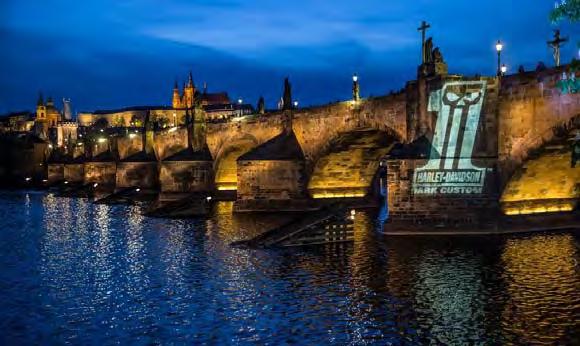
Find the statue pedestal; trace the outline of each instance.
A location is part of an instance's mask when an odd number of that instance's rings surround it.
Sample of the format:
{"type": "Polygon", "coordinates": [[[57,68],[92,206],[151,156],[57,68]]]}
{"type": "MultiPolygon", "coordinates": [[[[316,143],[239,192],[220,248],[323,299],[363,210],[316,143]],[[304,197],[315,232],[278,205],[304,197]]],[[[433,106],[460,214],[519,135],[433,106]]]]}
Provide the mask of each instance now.
{"type": "Polygon", "coordinates": [[[440,76],[444,76],[448,74],[448,67],[446,63],[444,62],[434,62],[430,63],[426,63],[419,66],[419,76],[427,78],[431,77],[440,76]]]}

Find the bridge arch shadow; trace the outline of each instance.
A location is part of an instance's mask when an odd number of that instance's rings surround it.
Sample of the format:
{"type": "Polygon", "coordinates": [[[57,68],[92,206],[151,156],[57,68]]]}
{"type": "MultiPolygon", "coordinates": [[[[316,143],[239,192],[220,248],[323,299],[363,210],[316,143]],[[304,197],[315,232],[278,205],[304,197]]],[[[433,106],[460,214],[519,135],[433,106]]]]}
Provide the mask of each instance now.
{"type": "Polygon", "coordinates": [[[514,169],[514,173],[510,177],[501,195],[500,202],[503,212],[508,215],[517,215],[572,211],[579,207],[580,193],[580,163],[576,163],[576,168],[572,167],[572,144],[577,134],[580,130],[580,114],[552,128],[553,135],[549,141],[543,142],[538,146],[529,150],[524,161],[514,169]]]}
{"type": "Polygon", "coordinates": [[[215,181],[215,185],[218,190],[225,191],[233,191],[237,190],[237,160],[240,156],[258,146],[260,143],[255,137],[249,134],[245,134],[223,144],[216,156],[214,163],[215,181]]]}
{"type": "Polygon", "coordinates": [[[387,154],[400,139],[394,132],[362,127],[340,133],[331,141],[312,164],[308,186],[309,193],[314,199],[329,198],[358,198],[366,196],[374,192],[381,193],[378,182],[381,178],[380,171],[380,158],[387,154]]]}

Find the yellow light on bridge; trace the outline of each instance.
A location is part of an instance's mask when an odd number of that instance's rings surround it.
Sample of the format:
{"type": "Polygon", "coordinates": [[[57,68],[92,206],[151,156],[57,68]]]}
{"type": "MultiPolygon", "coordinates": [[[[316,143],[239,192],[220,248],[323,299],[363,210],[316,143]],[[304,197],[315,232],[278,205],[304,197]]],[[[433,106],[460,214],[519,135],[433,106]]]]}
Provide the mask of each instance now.
{"type": "Polygon", "coordinates": [[[504,214],[511,216],[516,215],[525,215],[546,213],[559,212],[568,212],[574,210],[574,203],[570,202],[566,202],[555,205],[545,205],[533,207],[526,207],[516,208],[518,207],[506,208],[504,210],[504,214]]]}
{"type": "Polygon", "coordinates": [[[336,198],[360,198],[365,196],[366,194],[362,192],[323,192],[321,193],[313,193],[312,196],[315,199],[336,198]]]}
{"type": "Polygon", "coordinates": [[[217,187],[217,189],[221,191],[233,191],[237,190],[237,185],[222,185],[217,187]]]}

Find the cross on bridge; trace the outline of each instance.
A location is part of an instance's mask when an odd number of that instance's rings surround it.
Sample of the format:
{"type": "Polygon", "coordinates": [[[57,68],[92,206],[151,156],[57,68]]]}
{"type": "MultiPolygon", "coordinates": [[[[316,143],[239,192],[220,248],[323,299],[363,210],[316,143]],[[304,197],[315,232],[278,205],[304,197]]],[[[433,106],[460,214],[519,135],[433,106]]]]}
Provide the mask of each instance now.
{"type": "Polygon", "coordinates": [[[561,38],[560,35],[560,30],[556,29],[555,31],[554,29],[554,38],[552,41],[548,41],[547,43],[553,50],[553,55],[555,62],[555,66],[560,66],[560,48],[564,43],[568,41],[568,38],[561,38]]]}
{"type": "Polygon", "coordinates": [[[426,21],[422,21],[421,25],[417,30],[421,32],[422,36],[422,64],[424,64],[426,60],[425,47],[425,34],[428,28],[429,30],[430,26],[426,21]]]}

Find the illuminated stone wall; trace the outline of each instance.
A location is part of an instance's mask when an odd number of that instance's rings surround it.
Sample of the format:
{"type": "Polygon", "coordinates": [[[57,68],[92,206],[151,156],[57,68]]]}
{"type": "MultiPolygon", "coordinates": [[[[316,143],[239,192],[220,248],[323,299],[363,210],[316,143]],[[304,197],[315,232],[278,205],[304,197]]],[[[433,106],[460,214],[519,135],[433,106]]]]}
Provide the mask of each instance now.
{"type": "Polygon", "coordinates": [[[137,134],[133,133],[134,134],[121,137],[117,138],[117,148],[120,160],[122,160],[128,157],[141,151],[142,149],[142,137],[141,133],[137,134]]]}
{"type": "Polygon", "coordinates": [[[176,129],[171,129],[159,131],[155,133],[155,142],[154,149],[157,157],[162,160],[186,148],[187,146],[187,129],[184,127],[180,127],[176,129]]]}
{"type": "Polygon", "coordinates": [[[116,162],[86,162],[84,165],[84,183],[97,183],[101,185],[110,186],[115,186],[116,180],[116,162]]]}
{"type": "Polygon", "coordinates": [[[84,165],[80,163],[76,163],[74,164],[65,164],[64,169],[64,179],[69,182],[73,183],[74,182],[83,182],[84,180],[84,165]]]}
{"type": "Polygon", "coordinates": [[[144,189],[153,189],[157,188],[158,174],[158,164],[155,160],[154,162],[120,162],[117,164],[116,179],[116,188],[137,187],[144,189]]]}
{"type": "Polygon", "coordinates": [[[524,73],[505,77],[502,81],[498,120],[499,124],[498,138],[499,142],[499,162],[504,181],[519,167],[526,158],[531,150],[538,148],[554,137],[553,127],[567,122],[580,114],[580,93],[574,94],[563,94],[558,87],[557,83],[566,67],[562,67],[539,72],[524,73]]]}
{"type": "Polygon", "coordinates": [[[47,174],[47,180],[49,184],[55,183],[64,180],[64,164],[60,163],[50,163],[49,165],[48,163],[47,174]]]}
{"type": "MultiPolygon", "coordinates": [[[[427,159],[396,159],[387,161],[387,180],[389,217],[392,223],[397,224],[402,223],[410,226],[426,224],[443,224],[447,225],[460,224],[478,224],[494,219],[498,212],[498,200],[496,176],[491,171],[486,175],[482,193],[465,193],[465,191],[454,191],[455,187],[445,187],[446,191],[441,191],[437,195],[415,194],[413,190],[413,178],[416,170],[427,163],[427,159]]],[[[494,167],[495,159],[481,159],[476,162],[479,167],[494,167]]]]}
{"type": "Polygon", "coordinates": [[[571,149],[564,147],[564,149],[547,150],[539,156],[528,160],[517,170],[508,183],[501,198],[501,203],[503,212],[510,215],[540,213],[547,212],[569,211],[574,209],[580,198],[580,168],[570,168],[571,149]]]}
{"type": "Polygon", "coordinates": [[[270,118],[266,117],[262,117],[245,122],[236,122],[216,124],[208,124],[206,141],[215,161],[216,183],[218,189],[223,190],[235,190],[237,186],[237,165],[236,160],[242,155],[248,152],[282,132],[283,128],[282,118],[279,116],[273,116],[270,118]]]}
{"type": "Polygon", "coordinates": [[[169,108],[158,108],[146,109],[146,107],[139,107],[138,109],[116,110],[109,111],[92,113],[88,112],[82,112],[78,114],[78,122],[80,126],[90,126],[100,119],[106,119],[109,125],[113,127],[131,127],[136,125],[131,121],[138,119],[144,120],[149,111],[151,121],[156,121],[159,119],[166,119],[167,126],[174,126],[174,123],[183,124],[185,117],[185,110],[176,110],[169,108]]]}
{"type": "Polygon", "coordinates": [[[364,131],[354,131],[342,135],[332,143],[330,151],[327,155],[322,156],[317,162],[308,184],[309,194],[314,198],[362,197],[370,193],[370,187],[379,167],[380,158],[387,154],[392,146],[393,138],[385,133],[375,130],[366,130],[364,131]]]}
{"type": "Polygon", "coordinates": [[[237,194],[238,200],[261,200],[267,202],[271,200],[290,200],[295,199],[297,200],[306,198],[306,182],[304,162],[288,160],[258,160],[256,161],[238,161],[238,185],[237,194]]]}
{"type": "Polygon", "coordinates": [[[159,176],[161,192],[170,192],[174,193],[187,192],[211,192],[214,188],[214,182],[212,169],[213,163],[210,161],[165,161],[160,163],[160,167],[159,176]]]}

